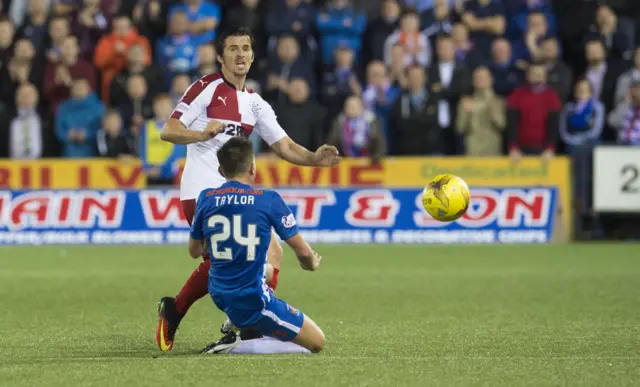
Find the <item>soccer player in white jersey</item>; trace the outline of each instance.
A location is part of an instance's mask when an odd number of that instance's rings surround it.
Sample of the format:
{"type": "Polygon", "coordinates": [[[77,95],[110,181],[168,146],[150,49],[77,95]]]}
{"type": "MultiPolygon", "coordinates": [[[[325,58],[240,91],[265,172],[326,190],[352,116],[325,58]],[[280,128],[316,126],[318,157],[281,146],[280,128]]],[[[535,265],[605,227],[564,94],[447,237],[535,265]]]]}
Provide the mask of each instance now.
{"type": "MultiPolygon", "coordinates": [[[[181,181],[180,194],[183,211],[190,224],[193,220],[196,199],[204,189],[218,187],[226,181],[220,173],[217,152],[224,143],[235,136],[247,137],[255,130],[278,156],[296,165],[330,167],[339,163],[340,159],[336,147],[323,145],[314,153],[293,142],[278,123],[273,108],[258,95],[245,87],[245,80],[254,59],[253,40],[250,30],[243,27],[221,33],[216,42],[217,59],[221,66],[221,72],[202,77],[188,89],[160,133],[163,140],[176,144],[187,144],[187,158],[181,181]]],[[[163,352],[172,350],[176,331],[181,320],[194,302],[208,294],[208,277],[210,262],[206,253],[203,261],[192,274],[176,297],[163,297],[158,304],[159,320],[155,337],[159,347],[163,352]]],[[[274,236],[267,252],[267,261],[273,268],[268,285],[275,290],[283,251],[274,236]]]]}

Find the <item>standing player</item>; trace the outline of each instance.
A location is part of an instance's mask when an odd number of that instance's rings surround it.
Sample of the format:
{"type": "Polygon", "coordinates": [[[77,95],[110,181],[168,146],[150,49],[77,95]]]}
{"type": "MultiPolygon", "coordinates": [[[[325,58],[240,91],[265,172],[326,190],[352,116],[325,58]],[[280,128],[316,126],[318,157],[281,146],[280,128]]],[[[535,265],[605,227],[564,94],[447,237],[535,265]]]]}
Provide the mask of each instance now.
{"type": "MultiPolygon", "coordinates": [[[[220,175],[217,152],[224,143],[236,136],[248,137],[254,129],[280,157],[294,164],[305,166],[334,166],[340,161],[336,148],[324,144],[314,153],[293,142],[279,125],[273,110],[261,97],[244,86],[246,76],[254,59],[253,37],[247,28],[239,28],[221,34],[216,42],[217,59],[221,66],[221,72],[202,77],[188,89],[162,130],[161,136],[163,140],[177,144],[187,144],[187,158],[181,181],[180,195],[184,213],[189,223],[193,219],[197,197],[204,189],[221,186],[226,180],[220,175]]],[[[159,318],[156,337],[159,348],[165,352],[171,350],[178,325],[192,304],[207,294],[208,275],[210,263],[205,253],[204,260],[192,274],[176,297],[163,297],[158,304],[159,318]]],[[[273,237],[268,252],[268,261],[274,268],[270,286],[275,290],[283,250],[273,237]]]]}
{"type": "Polygon", "coordinates": [[[204,353],[281,353],[320,352],[325,346],[324,334],[312,319],[273,295],[266,283],[266,259],[273,229],[295,252],[303,269],[316,271],[322,258],[313,251],[300,235],[293,214],[276,191],[253,189],[256,173],[256,167],[251,142],[243,138],[232,138],[217,151],[222,173],[228,181],[218,188],[206,189],[199,195],[195,217],[192,224],[189,251],[193,258],[203,255],[206,247],[210,256],[210,267],[208,289],[217,307],[224,312],[235,326],[256,331],[260,335],[276,338],[272,339],[253,340],[242,348],[242,341],[232,330],[222,340],[205,348],[204,353]]]}

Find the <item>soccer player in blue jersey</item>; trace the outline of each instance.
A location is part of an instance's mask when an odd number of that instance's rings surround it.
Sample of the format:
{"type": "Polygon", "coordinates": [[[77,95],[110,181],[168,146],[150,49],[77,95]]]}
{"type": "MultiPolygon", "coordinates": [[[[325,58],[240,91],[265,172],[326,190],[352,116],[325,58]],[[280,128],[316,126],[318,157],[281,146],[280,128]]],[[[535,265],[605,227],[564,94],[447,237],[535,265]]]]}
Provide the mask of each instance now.
{"type": "Polygon", "coordinates": [[[233,331],[229,333],[219,341],[204,348],[203,353],[296,353],[319,352],[324,348],[325,342],[324,334],[314,321],[300,311],[274,296],[266,283],[267,251],[270,243],[272,230],[295,251],[302,269],[313,271],[319,267],[321,258],[305,241],[299,233],[293,214],[276,191],[253,189],[256,172],[255,160],[250,141],[242,137],[234,137],[227,141],[217,152],[221,173],[228,180],[221,187],[203,190],[199,195],[189,243],[189,253],[194,258],[202,256],[206,249],[210,253],[209,292],[214,302],[242,332],[252,332],[251,340],[245,341],[233,331]]]}

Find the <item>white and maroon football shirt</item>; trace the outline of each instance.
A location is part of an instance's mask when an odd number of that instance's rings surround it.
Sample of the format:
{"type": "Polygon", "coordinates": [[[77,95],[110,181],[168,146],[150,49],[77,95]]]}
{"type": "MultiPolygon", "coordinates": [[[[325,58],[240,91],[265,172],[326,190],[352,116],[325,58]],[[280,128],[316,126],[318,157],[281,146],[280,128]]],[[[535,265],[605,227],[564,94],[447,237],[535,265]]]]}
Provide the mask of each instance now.
{"type": "Polygon", "coordinates": [[[247,89],[237,90],[235,86],[224,79],[221,73],[206,75],[190,86],[175,109],[171,117],[178,119],[190,130],[203,131],[211,120],[216,120],[226,125],[225,130],[210,140],[187,145],[187,158],[181,181],[180,196],[181,200],[196,199],[202,190],[209,188],[217,188],[226,181],[219,173],[219,162],[217,158],[217,152],[224,143],[234,136],[243,136],[247,137],[255,130],[264,141],[270,146],[287,135],[279,124],[272,107],[257,94],[247,89]]]}

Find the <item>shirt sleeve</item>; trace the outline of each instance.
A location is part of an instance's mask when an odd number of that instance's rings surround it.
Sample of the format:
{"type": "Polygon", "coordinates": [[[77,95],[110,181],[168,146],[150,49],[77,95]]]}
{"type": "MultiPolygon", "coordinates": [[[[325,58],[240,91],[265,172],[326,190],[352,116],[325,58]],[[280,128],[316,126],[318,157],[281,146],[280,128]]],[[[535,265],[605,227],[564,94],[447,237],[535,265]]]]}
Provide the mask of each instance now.
{"type": "Polygon", "coordinates": [[[171,118],[179,119],[188,129],[200,115],[206,116],[206,110],[211,101],[215,87],[201,79],[191,85],[184,94],[171,116],[171,118]]]}
{"type": "Polygon", "coordinates": [[[273,196],[269,213],[271,226],[275,229],[276,234],[284,241],[298,234],[299,232],[294,215],[281,197],[277,192],[273,192],[273,196]]]}
{"type": "Polygon", "coordinates": [[[259,98],[255,106],[256,109],[257,121],[255,129],[260,137],[270,146],[288,135],[287,134],[277,121],[277,117],[272,107],[260,97],[259,98]]]}

